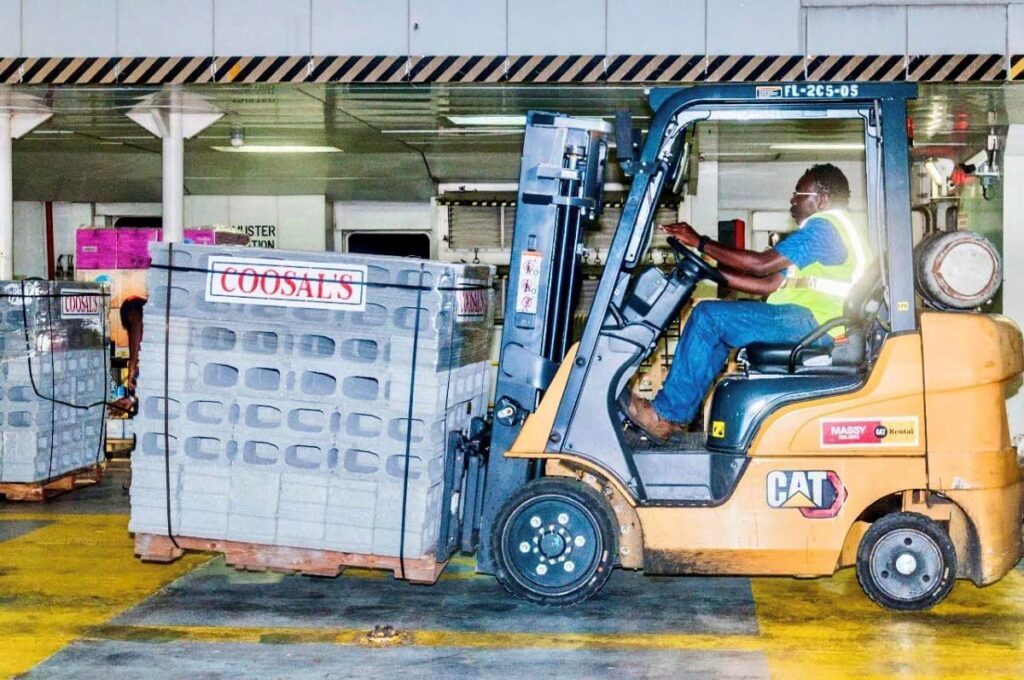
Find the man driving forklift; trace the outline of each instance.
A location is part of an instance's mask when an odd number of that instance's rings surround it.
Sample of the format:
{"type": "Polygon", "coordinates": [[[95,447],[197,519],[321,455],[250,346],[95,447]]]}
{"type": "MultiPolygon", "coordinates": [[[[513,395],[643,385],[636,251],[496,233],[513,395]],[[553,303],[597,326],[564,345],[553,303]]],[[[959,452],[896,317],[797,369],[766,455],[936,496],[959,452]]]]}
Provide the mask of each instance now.
{"type": "MultiPolygon", "coordinates": [[[[714,259],[731,289],[767,297],[767,301],[707,301],[695,306],[678,342],[665,385],[652,402],[632,394],[627,409],[629,419],[649,436],[663,442],[674,434],[686,432],[697,414],[702,398],[727,359],[730,349],[758,342],[796,342],[827,320],[842,316],[843,300],[873,259],[863,230],[855,225],[846,212],[850,194],[849,182],[840,169],[831,164],[812,165],[800,178],[790,200],[790,214],[798,225],[795,233],[772,249],[761,252],[732,248],[701,235],[685,222],[661,226],[662,231],[714,259]]],[[[841,332],[838,327],[830,332],[833,338],[841,332]]]]}

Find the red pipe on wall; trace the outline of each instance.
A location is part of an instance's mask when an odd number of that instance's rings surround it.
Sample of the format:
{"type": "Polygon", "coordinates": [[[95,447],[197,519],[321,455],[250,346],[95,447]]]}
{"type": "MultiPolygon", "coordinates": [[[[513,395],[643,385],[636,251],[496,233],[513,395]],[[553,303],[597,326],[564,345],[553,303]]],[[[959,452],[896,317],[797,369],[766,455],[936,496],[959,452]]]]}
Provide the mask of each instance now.
{"type": "Polygon", "coordinates": [[[53,210],[52,202],[48,201],[44,203],[45,223],[45,232],[47,267],[47,278],[51,281],[55,279],[56,271],[56,256],[54,252],[54,233],[53,210]]]}

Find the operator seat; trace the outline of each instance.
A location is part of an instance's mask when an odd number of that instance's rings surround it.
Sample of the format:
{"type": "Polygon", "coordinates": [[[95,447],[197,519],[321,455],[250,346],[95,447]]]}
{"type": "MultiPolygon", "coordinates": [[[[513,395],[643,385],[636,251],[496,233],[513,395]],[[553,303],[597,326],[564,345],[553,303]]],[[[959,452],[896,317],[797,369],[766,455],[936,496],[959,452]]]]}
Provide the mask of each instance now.
{"type": "Polygon", "coordinates": [[[868,346],[874,344],[872,335],[881,304],[882,281],[876,261],[864,274],[844,301],[843,316],[829,320],[795,343],[777,343],[755,342],[742,349],[738,360],[747,367],[747,372],[765,374],[826,375],[858,375],[866,369],[868,362],[868,346]],[[830,330],[839,327],[845,328],[845,335],[827,345],[821,341],[830,330]]]}

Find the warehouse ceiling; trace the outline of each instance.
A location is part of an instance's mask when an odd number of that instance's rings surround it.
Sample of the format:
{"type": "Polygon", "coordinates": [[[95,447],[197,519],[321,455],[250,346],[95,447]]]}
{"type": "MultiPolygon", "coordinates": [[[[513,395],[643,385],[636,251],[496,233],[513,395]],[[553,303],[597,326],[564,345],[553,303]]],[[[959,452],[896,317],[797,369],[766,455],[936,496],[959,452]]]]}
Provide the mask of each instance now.
{"type": "MultiPolygon", "coordinates": [[[[641,128],[651,116],[642,86],[376,85],[218,85],[190,87],[226,115],[186,144],[186,191],[191,194],[324,194],[334,200],[424,200],[435,194],[439,182],[515,182],[522,141],[522,128],[495,124],[467,125],[458,116],[521,115],[532,109],[611,119],[616,109],[629,109],[641,128]],[[340,152],[315,154],[225,153],[213,147],[227,147],[234,128],[241,128],[246,145],[334,146],[340,152]]],[[[50,121],[15,143],[15,196],[20,200],[107,201],[160,201],[161,142],[123,115],[154,89],[122,87],[19,89],[39,96],[56,112],[50,121]]],[[[921,96],[911,107],[916,129],[916,155],[965,158],[982,148],[988,130],[1024,121],[1024,84],[921,85],[921,96]]],[[[856,130],[836,125],[823,141],[820,126],[783,122],[769,125],[724,124],[716,130],[718,143],[708,154],[722,161],[757,162],[854,158],[862,152],[835,150],[780,151],[779,145],[857,140],[856,130]]]]}

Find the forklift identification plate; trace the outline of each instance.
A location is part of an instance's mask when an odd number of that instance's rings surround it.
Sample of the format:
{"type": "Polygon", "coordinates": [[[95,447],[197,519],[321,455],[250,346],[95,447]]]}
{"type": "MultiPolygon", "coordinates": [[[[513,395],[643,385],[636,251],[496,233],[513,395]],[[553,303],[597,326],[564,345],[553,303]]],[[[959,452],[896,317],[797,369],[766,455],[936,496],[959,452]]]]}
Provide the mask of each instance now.
{"type": "Polygon", "coordinates": [[[892,417],[837,419],[821,419],[821,444],[822,448],[859,446],[876,447],[912,447],[918,445],[918,417],[892,417]]]}
{"type": "Polygon", "coordinates": [[[275,306],[290,306],[351,311],[365,311],[367,289],[367,269],[365,265],[333,265],[328,263],[221,256],[210,256],[208,263],[205,297],[206,301],[275,306]]]}
{"type": "Polygon", "coordinates": [[[525,251],[521,254],[518,289],[516,293],[516,313],[537,314],[541,267],[544,258],[541,253],[534,251],[525,251]]]}

